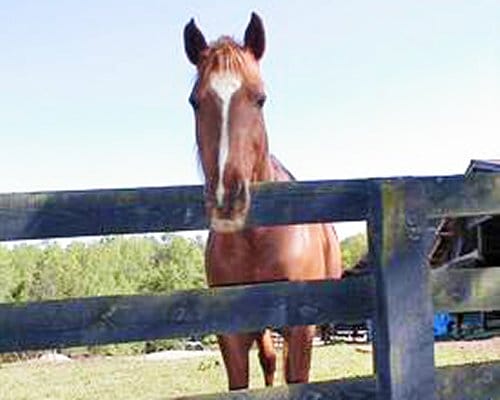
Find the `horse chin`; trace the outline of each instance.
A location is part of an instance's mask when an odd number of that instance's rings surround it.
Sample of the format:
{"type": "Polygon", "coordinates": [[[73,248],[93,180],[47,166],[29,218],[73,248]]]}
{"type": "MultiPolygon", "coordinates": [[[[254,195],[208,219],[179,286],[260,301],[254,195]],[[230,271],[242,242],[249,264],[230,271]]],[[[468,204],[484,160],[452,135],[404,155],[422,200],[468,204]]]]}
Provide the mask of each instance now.
{"type": "Polygon", "coordinates": [[[245,225],[245,218],[243,215],[237,217],[233,219],[226,219],[222,218],[212,217],[210,224],[211,229],[217,233],[229,234],[230,233],[236,233],[244,229],[245,225]]]}

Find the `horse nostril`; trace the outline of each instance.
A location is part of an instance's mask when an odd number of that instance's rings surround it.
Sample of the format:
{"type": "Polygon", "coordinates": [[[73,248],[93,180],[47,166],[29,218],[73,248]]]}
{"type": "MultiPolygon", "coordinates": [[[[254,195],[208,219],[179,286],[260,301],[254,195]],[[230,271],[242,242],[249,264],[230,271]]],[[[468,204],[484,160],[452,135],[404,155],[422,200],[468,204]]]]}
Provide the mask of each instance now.
{"type": "Polygon", "coordinates": [[[244,194],[244,186],[243,182],[239,181],[237,185],[235,195],[236,198],[241,198],[242,194],[244,194]]]}
{"type": "Polygon", "coordinates": [[[249,206],[250,200],[250,196],[249,181],[245,180],[246,181],[239,182],[238,186],[233,198],[233,208],[239,212],[246,212],[249,206]]]}
{"type": "Polygon", "coordinates": [[[205,206],[207,209],[218,208],[217,200],[215,195],[210,191],[208,187],[205,187],[203,193],[204,200],[205,206]]]}
{"type": "Polygon", "coordinates": [[[231,219],[237,215],[244,214],[248,210],[250,201],[250,186],[248,180],[234,180],[218,197],[216,193],[210,196],[207,196],[205,200],[207,208],[212,215],[214,211],[218,218],[231,219]]]}
{"type": "Polygon", "coordinates": [[[235,189],[233,196],[234,201],[246,202],[247,199],[249,195],[249,186],[247,181],[239,181],[235,189]]]}

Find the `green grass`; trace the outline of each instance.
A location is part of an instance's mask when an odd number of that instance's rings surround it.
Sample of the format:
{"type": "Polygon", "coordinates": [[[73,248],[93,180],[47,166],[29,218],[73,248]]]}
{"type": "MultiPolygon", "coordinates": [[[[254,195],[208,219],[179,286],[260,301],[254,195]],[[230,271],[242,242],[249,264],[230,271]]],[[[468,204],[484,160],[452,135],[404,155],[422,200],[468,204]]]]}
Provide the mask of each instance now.
{"type": "MultiPolygon", "coordinates": [[[[99,357],[65,363],[22,362],[0,365],[0,399],[5,400],[41,399],[60,400],[98,399],[103,400],[118,399],[123,400],[164,399],[183,395],[226,391],[226,380],[224,368],[218,355],[208,357],[176,361],[147,361],[140,357],[99,357]]],[[[314,349],[311,381],[317,381],[346,377],[368,375],[372,373],[372,354],[369,346],[339,344],[334,346],[318,347],[314,349]]],[[[438,366],[493,360],[500,360],[500,339],[466,343],[460,342],[438,344],[436,348],[436,362],[438,366]]],[[[262,377],[258,365],[256,353],[252,352],[251,367],[251,388],[262,387],[262,377]]],[[[283,383],[280,363],[279,368],[278,385],[283,383]]]]}

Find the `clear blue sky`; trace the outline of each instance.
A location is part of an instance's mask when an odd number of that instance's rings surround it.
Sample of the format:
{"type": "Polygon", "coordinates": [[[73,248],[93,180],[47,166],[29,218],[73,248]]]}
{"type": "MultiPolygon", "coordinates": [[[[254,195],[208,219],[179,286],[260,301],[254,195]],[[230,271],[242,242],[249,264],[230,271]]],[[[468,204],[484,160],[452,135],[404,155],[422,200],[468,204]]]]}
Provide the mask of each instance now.
{"type": "Polygon", "coordinates": [[[500,2],[496,0],[376,1],[238,2],[218,1],[12,1],[0,4],[0,82],[1,192],[114,187],[155,186],[201,183],[195,158],[193,117],[187,100],[195,72],[183,54],[182,27],[193,15],[209,41],[225,33],[241,38],[253,9],[264,19],[268,39],[262,69],[268,92],[265,114],[272,150],[300,180],[403,175],[462,174],[471,158],[500,158],[500,2]]]}

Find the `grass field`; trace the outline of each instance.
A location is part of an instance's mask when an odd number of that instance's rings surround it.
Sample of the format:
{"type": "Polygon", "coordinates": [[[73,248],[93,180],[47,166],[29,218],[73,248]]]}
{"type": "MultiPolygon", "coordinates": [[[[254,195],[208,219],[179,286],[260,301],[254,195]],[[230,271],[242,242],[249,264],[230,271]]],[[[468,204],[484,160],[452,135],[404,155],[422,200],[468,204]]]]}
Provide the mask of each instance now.
{"type": "MultiPolygon", "coordinates": [[[[164,399],[185,395],[217,392],[226,390],[225,370],[218,354],[204,357],[172,361],[152,361],[140,356],[132,357],[97,357],[62,363],[52,363],[36,361],[22,362],[0,365],[0,400],[26,400],[30,399],[71,400],[98,399],[103,400],[118,399],[123,400],[164,399]]],[[[346,377],[368,375],[372,373],[372,360],[371,347],[366,345],[356,345],[338,344],[333,346],[315,347],[313,356],[312,381],[318,381],[346,377]]],[[[473,342],[445,342],[436,345],[436,364],[440,366],[494,360],[500,360],[500,338],[473,342]]],[[[252,355],[251,388],[262,387],[262,380],[255,351],[252,355]]],[[[282,384],[280,369],[277,384],[282,384]]]]}

